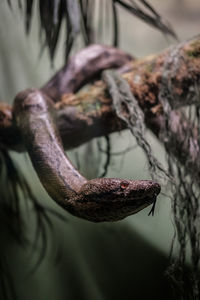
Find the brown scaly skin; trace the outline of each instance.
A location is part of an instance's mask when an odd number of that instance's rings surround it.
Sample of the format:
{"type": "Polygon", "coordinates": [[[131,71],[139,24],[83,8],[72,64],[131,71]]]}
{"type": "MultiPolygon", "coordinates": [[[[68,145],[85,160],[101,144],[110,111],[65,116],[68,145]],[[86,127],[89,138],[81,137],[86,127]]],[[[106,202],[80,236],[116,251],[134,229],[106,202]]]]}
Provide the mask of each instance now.
{"type": "MultiPolygon", "coordinates": [[[[59,101],[64,95],[77,92],[85,84],[98,77],[103,70],[113,68],[117,69],[119,73],[128,72],[131,68],[131,63],[134,59],[133,57],[121,50],[116,48],[97,44],[93,44],[83,49],[69,59],[66,65],[59,70],[40,90],[54,101],[59,103],[59,101]]],[[[17,127],[12,124],[13,119],[12,116],[12,110],[10,106],[0,102],[0,146],[16,150],[15,145],[17,143],[17,151],[24,151],[24,146],[21,140],[21,135],[17,127]],[[22,147],[19,147],[20,143],[22,147]]],[[[80,141],[80,138],[76,139],[80,141]]]]}
{"type": "Polygon", "coordinates": [[[68,206],[69,211],[77,216],[81,217],[94,222],[111,221],[117,221],[123,219],[128,216],[138,212],[156,201],[156,198],[160,191],[160,187],[158,183],[148,180],[127,180],[116,178],[98,178],[87,181],[81,188],[77,196],[73,201],[69,200],[69,203],[73,203],[71,207],[68,206]]]}
{"type": "Polygon", "coordinates": [[[79,173],[70,162],[64,152],[59,134],[55,125],[52,114],[52,101],[44,94],[40,90],[30,89],[18,94],[15,99],[14,106],[14,116],[16,124],[21,132],[30,157],[34,167],[44,187],[53,200],[74,215],[94,222],[109,221],[117,221],[137,212],[149,205],[155,202],[156,198],[160,191],[160,187],[158,183],[146,180],[141,180],[137,181],[114,178],[100,178],[88,180],[79,173]]]}
{"type": "Polygon", "coordinates": [[[100,75],[103,70],[113,68],[118,69],[121,73],[130,69],[129,63],[135,59],[132,56],[117,48],[111,47],[104,45],[94,44],[85,48],[80,51],[75,55],[70,58],[66,65],[53,76],[40,90],[50,97],[54,102],[59,101],[62,95],[64,94],[77,92],[81,87],[95,78],[100,75]]]}

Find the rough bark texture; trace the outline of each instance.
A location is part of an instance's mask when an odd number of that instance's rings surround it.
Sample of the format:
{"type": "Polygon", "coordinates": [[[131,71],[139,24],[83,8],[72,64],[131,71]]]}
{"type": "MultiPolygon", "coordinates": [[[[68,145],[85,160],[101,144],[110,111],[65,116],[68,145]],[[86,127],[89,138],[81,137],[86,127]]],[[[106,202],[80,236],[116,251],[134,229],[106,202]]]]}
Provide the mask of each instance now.
{"type": "MultiPolygon", "coordinates": [[[[199,99],[198,87],[200,79],[200,37],[196,38],[168,49],[160,54],[151,56],[135,61],[131,63],[131,71],[123,75],[129,84],[132,92],[138,101],[145,115],[145,121],[148,128],[163,142],[161,133],[164,125],[164,119],[161,98],[166,98],[174,109],[189,104],[197,103],[199,99]]],[[[117,118],[113,111],[112,105],[112,101],[109,96],[105,85],[102,81],[98,81],[86,92],[81,92],[78,94],[63,94],[60,101],[55,104],[57,123],[66,149],[70,149],[90,140],[90,139],[121,130],[126,128],[125,124],[117,118]]],[[[171,114],[169,122],[172,132],[172,138],[177,140],[176,149],[170,149],[183,163],[186,157],[190,156],[191,158],[188,169],[192,168],[196,173],[198,177],[200,173],[200,167],[197,161],[199,151],[195,137],[197,132],[193,129],[190,140],[190,145],[184,145],[185,133],[185,128],[189,126],[187,120],[182,113],[174,110],[171,114]]],[[[23,141],[13,121],[12,114],[12,108],[6,104],[0,103],[0,147],[20,151],[24,151],[23,141]]]]}

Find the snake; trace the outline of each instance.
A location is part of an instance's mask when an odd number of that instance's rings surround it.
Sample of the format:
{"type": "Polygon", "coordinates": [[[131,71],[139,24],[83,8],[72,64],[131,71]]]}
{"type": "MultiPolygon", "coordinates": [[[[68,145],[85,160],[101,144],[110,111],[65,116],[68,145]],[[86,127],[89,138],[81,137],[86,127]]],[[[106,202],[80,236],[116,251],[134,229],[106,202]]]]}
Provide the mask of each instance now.
{"type": "Polygon", "coordinates": [[[56,124],[53,99],[46,94],[42,89],[27,89],[17,94],[14,101],[13,110],[14,122],[20,131],[33,166],[44,188],[49,195],[55,202],[74,216],[93,222],[108,222],[121,220],[130,215],[134,214],[143,209],[151,204],[155,205],[156,199],[161,189],[160,184],[152,180],[131,180],[116,178],[96,178],[88,180],[78,171],[70,161],[65,152],[59,132],[56,124]]]}

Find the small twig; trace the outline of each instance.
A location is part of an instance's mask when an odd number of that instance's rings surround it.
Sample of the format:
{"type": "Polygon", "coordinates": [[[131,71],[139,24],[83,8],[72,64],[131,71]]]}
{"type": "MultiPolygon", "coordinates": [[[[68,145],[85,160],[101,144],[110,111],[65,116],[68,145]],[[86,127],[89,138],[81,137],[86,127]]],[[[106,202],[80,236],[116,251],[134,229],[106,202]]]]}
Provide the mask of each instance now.
{"type": "Polygon", "coordinates": [[[103,169],[104,169],[102,173],[101,173],[99,177],[103,177],[106,176],[107,172],[108,172],[108,168],[110,164],[111,156],[111,147],[109,135],[108,137],[106,134],[105,138],[107,146],[107,148],[105,152],[106,154],[106,159],[103,169]]]}

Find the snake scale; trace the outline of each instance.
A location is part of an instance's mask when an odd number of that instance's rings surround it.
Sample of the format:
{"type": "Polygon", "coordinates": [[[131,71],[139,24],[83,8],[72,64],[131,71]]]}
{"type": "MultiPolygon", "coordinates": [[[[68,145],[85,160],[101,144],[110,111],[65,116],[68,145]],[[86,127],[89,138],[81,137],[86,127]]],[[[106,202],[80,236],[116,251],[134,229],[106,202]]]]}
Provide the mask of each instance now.
{"type": "MultiPolygon", "coordinates": [[[[28,89],[19,93],[15,98],[13,112],[16,125],[20,130],[27,150],[34,168],[37,173],[39,178],[45,189],[52,199],[69,212],[76,216],[93,222],[112,221],[117,221],[137,212],[155,202],[156,198],[160,191],[160,185],[156,182],[149,180],[127,180],[116,178],[99,178],[88,180],[78,172],[69,160],[64,151],[61,139],[54,118],[53,100],[48,95],[48,89],[44,88],[40,90],[34,89],[28,89]]],[[[54,77],[54,81],[51,85],[55,94],[58,83],[54,77]]],[[[92,64],[94,69],[94,61],[86,60],[87,66],[92,64]]],[[[107,69],[111,64],[106,64],[107,69]]],[[[108,53],[106,55],[108,61],[108,53]]]]}

